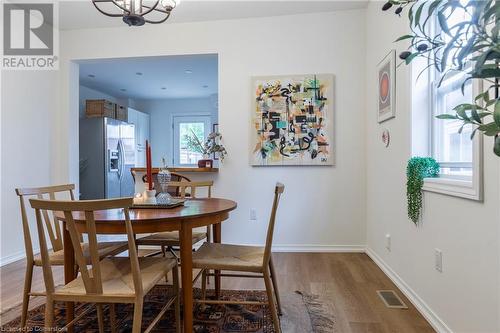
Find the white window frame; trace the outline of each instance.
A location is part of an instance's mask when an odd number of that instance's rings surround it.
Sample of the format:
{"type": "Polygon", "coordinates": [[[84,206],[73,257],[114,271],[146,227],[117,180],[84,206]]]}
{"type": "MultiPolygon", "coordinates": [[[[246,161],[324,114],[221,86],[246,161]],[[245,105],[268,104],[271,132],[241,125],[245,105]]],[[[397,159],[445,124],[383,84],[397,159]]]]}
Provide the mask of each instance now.
{"type": "MultiPolygon", "coordinates": [[[[435,98],[436,88],[434,81],[434,73],[430,73],[419,78],[427,85],[427,89],[422,89],[422,82],[417,82],[415,85],[409,84],[417,93],[412,95],[412,132],[412,140],[413,156],[420,155],[435,156],[434,151],[434,122],[444,120],[436,120],[435,116],[439,111],[436,110],[437,103],[435,98]],[[420,112],[421,107],[427,105],[428,113],[424,115],[420,112]]],[[[460,177],[449,175],[441,174],[436,178],[424,178],[423,191],[438,193],[477,201],[483,201],[483,136],[480,132],[476,132],[472,145],[473,154],[472,159],[472,177],[460,177]]],[[[420,71],[429,64],[424,61],[414,61],[412,64],[412,70],[411,81],[415,80],[420,71]]],[[[479,80],[472,81],[472,94],[473,98],[482,91],[483,83],[479,80]]],[[[448,163],[444,162],[440,163],[441,167],[460,167],[464,163],[448,163]]],[[[468,167],[471,164],[466,163],[468,167]]]]}
{"type": "MultiPolygon", "coordinates": [[[[197,167],[197,164],[180,164],[180,151],[178,135],[179,131],[178,124],[183,123],[197,122],[201,122],[205,124],[207,135],[211,132],[212,124],[212,120],[210,115],[206,114],[198,114],[194,115],[172,115],[172,136],[173,138],[172,143],[173,155],[172,153],[173,161],[173,165],[176,167],[197,167]]],[[[204,141],[206,138],[201,139],[204,141]]]]}
{"type": "MultiPolygon", "coordinates": [[[[479,201],[483,201],[483,134],[477,131],[472,143],[472,177],[460,177],[449,175],[440,174],[439,178],[424,178],[423,190],[426,191],[444,194],[479,201]]],[[[429,135],[431,135],[429,153],[434,156],[434,145],[432,136],[434,135],[433,126],[435,119],[435,108],[436,104],[434,98],[432,97],[429,99],[431,104],[429,109],[431,109],[429,129],[429,135]]],[[[440,162],[441,167],[459,167],[463,164],[469,165],[469,163],[454,163],[440,162]]],[[[481,84],[478,82],[474,82],[472,88],[472,95],[475,96],[479,93],[481,84]]]]}

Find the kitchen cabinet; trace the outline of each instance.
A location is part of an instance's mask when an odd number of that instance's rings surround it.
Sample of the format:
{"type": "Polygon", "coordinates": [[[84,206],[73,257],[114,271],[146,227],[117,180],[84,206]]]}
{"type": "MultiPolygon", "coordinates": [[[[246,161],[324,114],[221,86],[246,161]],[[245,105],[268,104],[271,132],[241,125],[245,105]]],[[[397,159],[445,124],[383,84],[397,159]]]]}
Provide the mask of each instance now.
{"type": "Polygon", "coordinates": [[[146,113],[136,110],[132,108],[128,108],[128,122],[135,125],[136,151],[136,167],[143,167],[146,165],[145,150],[145,144],[146,140],[150,141],[150,115],[146,113]]]}

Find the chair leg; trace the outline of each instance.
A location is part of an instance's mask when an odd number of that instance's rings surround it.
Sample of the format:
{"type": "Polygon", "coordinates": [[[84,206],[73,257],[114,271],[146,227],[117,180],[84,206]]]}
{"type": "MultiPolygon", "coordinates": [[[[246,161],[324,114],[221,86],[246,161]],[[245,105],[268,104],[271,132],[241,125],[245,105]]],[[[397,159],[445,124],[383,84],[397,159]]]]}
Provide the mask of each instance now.
{"type": "Polygon", "coordinates": [[[103,308],[102,304],[96,304],[97,315],[98,321],[99,332],[102,333],[104,333],[104,315],[103,308]]]}
{"type": "MultiPolygon", "coordinates": [[[[206,240],[207,238],[207,243],[213,242],[212,241],[212,225],[208,225],[210,226],[207,226],[207,235],[206,240]]],[[[207,284],[210,285],[210,276],[207,276],[207,284]]],[[[210,270],[207,270],[207,273],[210,273],[210,270]]]]}
{"type": "Polygon", "coordinates": [[[27,263],[27,265],[25,275],[24,289],[23,296],[22,310],[21,317],[21,329],[26,327],[28,312],[30,297],[31,288],[32,284],[33,270],[34,267],[32,263],[27,263]]]}
{"type": "Polygon", "coordinates": [[[116,324],[116,313],[115,304],[113,303],[111,304],[109,304],[109,312],[110,320],[111,332],[113,333],[117,333],[116,324]]]}
{"type": "Polygon", "coordinates": [[[143,299],[139,299],[141,300],[137,300],[134,304],[134,308],[133,323],[132,333],[141,333],[142,321],[143,303],[143,299]]]}
{"type": "Polygon", "coordinates": [[[163,258],[164,257],[166,257],[166,249],[164,245],[161,245],[161,250],[163,258]]]}
{"type": "Polygon", "coordinates": [[[202,300],[205,300],[206,296],[206,290],[208,277],[207,276],[207,271],[206,269],[202,269],[202,300]]]}
{"type": "Polygon", "coordinates": [[[278,311],[278,315],[282,316],[282,311],[280,298],[278,286],[277,281],[277,277],[275,272],[274,263],[273,265],[272,255],[269,262],[270,271],[273,287],[276,299],[278,311]]]}
{"type": "Polygon", "coordinates": [[[49,297],[46,298],[45,313],[45,331],[50,332],[53,330],[54,312],[54,304],[53,300],[49,297]]]}
{"type": "Polygon", "coordinates": [[[181,333],[181,319],[180,304],[180,300],[181,294],[179,284],[179,277],[178,266],[175,266],[172,271],[173,277],[173,283],[174,289],[176,293],[176,297],[174,305],[175,309],[175,317],[176,333],[181,333]]]}
{"type": "Polygon", "coordinates": [[[280,333],[281,332],[279,319],[276,308],[274,300],[274,297],[272,287],[272,282],[270,276],[269,269],[266,267],[264,271],[264,278],[269,305],[271,312],[273,320],[274,328],[276,333],[280,333]]]}

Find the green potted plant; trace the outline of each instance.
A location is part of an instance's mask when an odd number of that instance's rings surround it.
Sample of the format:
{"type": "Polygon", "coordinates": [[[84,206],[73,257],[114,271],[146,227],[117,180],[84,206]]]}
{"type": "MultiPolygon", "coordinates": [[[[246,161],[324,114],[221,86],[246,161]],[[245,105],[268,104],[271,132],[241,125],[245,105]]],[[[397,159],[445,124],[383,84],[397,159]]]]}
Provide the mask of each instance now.
{"type": "Polygon", "coordinates": [[[395,14],[400,15],[407,7],[410,33],[400,37],[396,41],[410,41],[410,48],[398,56],[408,64],[418,57],[428,58],[428,65],[424,70],[434,68],[441,74],[441,81],[448,74],[454,72],[461,72],[465,73],[462,83],[462,93],[466,84],[471,80],[482,80],[486,83],[481,93],[476,96],[474,101],[458,105],[453,108],[454,114],[447,114],[437,115],[438,119],[454,119],[463,122],[463,126],[470,125],[474,128],[471,137],[478,131],[487,136],[494,137],[494,153],[500,157],[500,100],[499,96],[500,58],[500,1],[496,0],[467,1],[449,0],[390,0],[382,6],[382,10],[395,9],[395,14]],[[468,14],[470,18],[449,27],[447,18],[456,10],[461,10],[468,14]],[[437,27],[437,32],[432,31],[430,23],[435,20],[437,27]]]}
{"type": "Polygon", "coordinates": [[[218,132],[213,132],[208,135],[207,139],[203,143],[191,129],[192,136],[186,135],[185,137],[188,149],[199,153],[203,155],[203,159],[198,160],[198,167],[202,168],[209,167],[213,167],[213,160],[209,158],[211,154],[217,154],[222,162],[227,154],[227,152],[221,141],[223,136],[218,132]]]}
{"type": "Polygon", "coordinates": [[[422,188],[424,184],[424,178],[435,177],[439,175],[440,166],[433,158],[425,157],[413,157],[408,161],[407,170],[407,203],[408,217],[417,225],[420,218],[422,206],[423,206],[422,201],[423,196],[422,193],[422,188]]]}

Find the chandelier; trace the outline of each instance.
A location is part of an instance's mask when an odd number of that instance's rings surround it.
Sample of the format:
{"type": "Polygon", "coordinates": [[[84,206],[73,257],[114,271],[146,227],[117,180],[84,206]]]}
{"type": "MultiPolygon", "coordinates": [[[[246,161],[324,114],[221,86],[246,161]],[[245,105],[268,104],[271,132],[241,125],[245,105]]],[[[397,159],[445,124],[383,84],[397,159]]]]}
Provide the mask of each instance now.
{"type": "Polygon", "coordinates": [[[157,24],[165,22],[170,16],[173,9],[179,4],[180,0],[92,0],[92,2],[98,11],[107,16],[114,17],[122,17],[123,21],[130,26],[141,26],[147,23],[157,24]]]}

